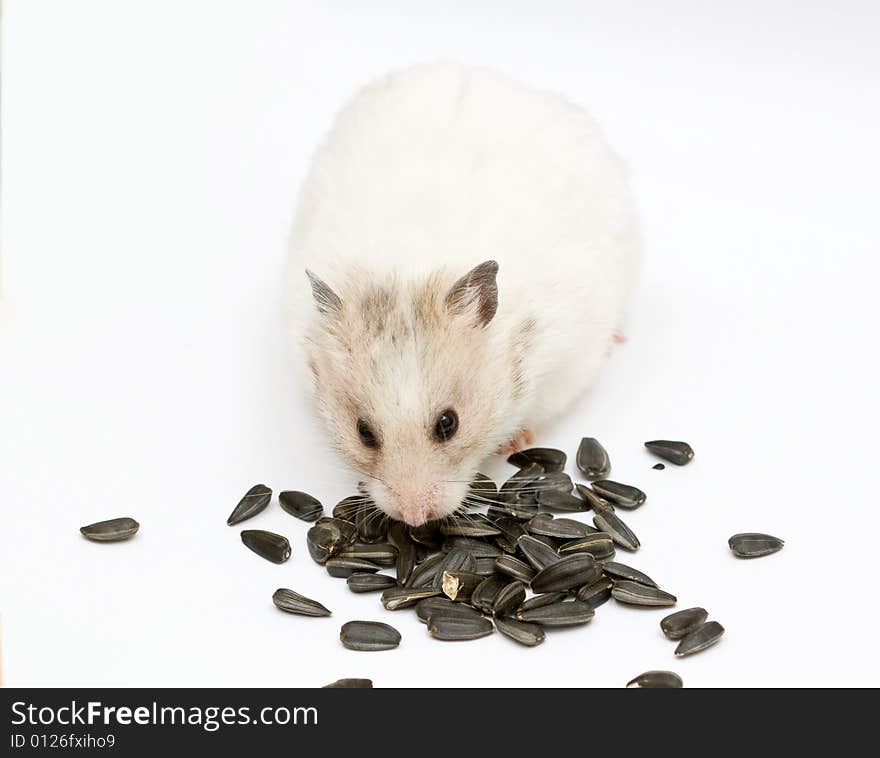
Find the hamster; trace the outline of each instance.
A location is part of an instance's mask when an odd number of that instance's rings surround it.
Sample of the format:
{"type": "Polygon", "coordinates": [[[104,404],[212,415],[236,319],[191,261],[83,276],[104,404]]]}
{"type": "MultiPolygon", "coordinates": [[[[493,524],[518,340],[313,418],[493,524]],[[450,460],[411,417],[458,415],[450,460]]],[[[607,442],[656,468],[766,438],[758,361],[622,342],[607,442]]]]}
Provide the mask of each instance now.
{"type": "Polygon", "coordinates": [[[454,514],[461,506],[475,472],[489,455],[530,446],[536,429],[559,414],[593,383],[622,323],[637,277],[641,255],[638,220],[626,169],[590,115],[561,97],[532,89],[493,71],[439,62],[392,73],[362,89],[343,109],[315,154],[300,192],[290,244],[286,293],[293,334],[334,446],[365,481],[366,494],[387,514],[412,526],[454,514]]]}

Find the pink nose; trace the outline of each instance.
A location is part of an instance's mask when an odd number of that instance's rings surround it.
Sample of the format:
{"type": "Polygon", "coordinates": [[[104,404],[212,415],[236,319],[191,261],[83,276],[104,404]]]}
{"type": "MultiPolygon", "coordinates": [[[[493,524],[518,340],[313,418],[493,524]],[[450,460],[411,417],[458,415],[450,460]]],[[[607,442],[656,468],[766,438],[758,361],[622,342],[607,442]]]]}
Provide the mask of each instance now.
{"type": "Polygon", "coordinates": [[[417,527],[434,518],[436,514],[433,509],[422,507],[408,507],[400,509],[400,517],[408,526],[417,527]]]}

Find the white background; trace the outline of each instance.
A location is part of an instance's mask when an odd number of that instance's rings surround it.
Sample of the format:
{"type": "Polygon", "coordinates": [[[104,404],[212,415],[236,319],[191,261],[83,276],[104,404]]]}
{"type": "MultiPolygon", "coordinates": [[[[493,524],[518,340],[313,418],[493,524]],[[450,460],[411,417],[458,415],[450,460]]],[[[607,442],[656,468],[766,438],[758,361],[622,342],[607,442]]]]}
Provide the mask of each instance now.
{"type": "MultiPolygon", "coordinates": [[[[517,685],[620,686],[644,669],[672,668],[691,686],[880,685],[877,649],[877,342],[880,17],[874,2],[354,2],[58,2],[6,0],[3,27],[3,299],[0,303],[0,599],[4,677],[8,685],[320,685],[342,676],[371,676],[378,686],[517,685]],[[388,69],[439,57],[491,65],[588,106],[633,167],[649,255],[627,345],[617,350],[595,392],[538,441],[573,452],[581,435],[598,436],[613,456],[613,476],[648,492],[646,506],[625,517],[645,545],[630,561],[679,596],[679,608],[703,604],[728,630],[713,650],[677,662],[657,625],[664,612],[604,605],[588,627],[551,633],[541,648],[523,649],[500,635],[464,645],[434,641],[411,612],[385,613],[374,595],[353,595],[308,558],[305,525],[273,506],[246,525],[288,534],[295,556],[278,567],[245,550],[225,519],[241,494],[255,482],[316,493],[328,508],[353,489],[331,460],[305,400],[294,392],[280,317],[279,274],[297,186],[309,155],[342,101],[362,83],[388,69]],[[356,618],[390,621],[404,634],[399,650],[371,654],[346,651],[336,637],[341,623],[356,618]],[[731,533],[755,529],[787,539],[783,552],[751,562],[734,560],[725,543],[731,533]],[[138,518],[142,531],[128,543],[98,546],[79,537],[79,525],[123,514],[138,518]],[[641,443],[656,437],[688,439],[697,451],[691,466],[657,472],[641,443]],[[330,619],[303,619],[275,611],[269,597],[281,585],[317,598],[335,611],[330,619]]],[[[498,477],[511,469],[496,461],[489,470],[498,477]]]]}

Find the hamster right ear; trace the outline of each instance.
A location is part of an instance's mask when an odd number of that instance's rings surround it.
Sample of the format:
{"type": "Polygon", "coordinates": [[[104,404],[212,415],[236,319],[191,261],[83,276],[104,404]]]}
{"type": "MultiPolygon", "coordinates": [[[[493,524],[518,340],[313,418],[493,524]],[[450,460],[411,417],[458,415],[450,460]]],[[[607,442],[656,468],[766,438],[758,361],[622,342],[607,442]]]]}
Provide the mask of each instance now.
{"type": "Polygon", "coordinates": [[[322,280],[306,268],[305,272],[310,282],[314,298],[319,312],[323,314],[338,314],[342,306],[342,302],[338,295],[322,280]]]}
{"type": "Polygon", "coordinates": [[[498,265],[496,261],[490,260],[478,265],[455,283],[447,294],[445,301],[450,311],[461,314],[474,310],[478,325],[482,327],[486,326],[495,315],[498,305],[498,292],[496,278],[498,270],[498,265]]]}

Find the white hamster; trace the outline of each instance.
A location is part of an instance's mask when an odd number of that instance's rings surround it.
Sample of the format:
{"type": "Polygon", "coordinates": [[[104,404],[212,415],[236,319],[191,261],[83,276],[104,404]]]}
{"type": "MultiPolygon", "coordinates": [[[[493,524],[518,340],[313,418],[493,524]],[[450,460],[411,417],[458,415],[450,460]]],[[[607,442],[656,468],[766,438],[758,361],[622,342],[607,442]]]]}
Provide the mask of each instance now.
{"type": "Polygon", "coordinates": [[[532,89],[499,74],[452,63],[436,63],[393,73],[364,88],[342,109],[326,139],[317,150],[301,190],[291,242],[286,297],[290,305],[293,332],[312,377],[317,401],[334,443],[346,461],[365,477],[367,492],[384,512],[413,526],[457,511],[481,462],[493,452],[517,450],[532,443],[534,429],[560,413],[593,382],[617,334],[638,275],[641,253],[638,219],[625,168],[590,115],[561,97],[532,89]]]}

